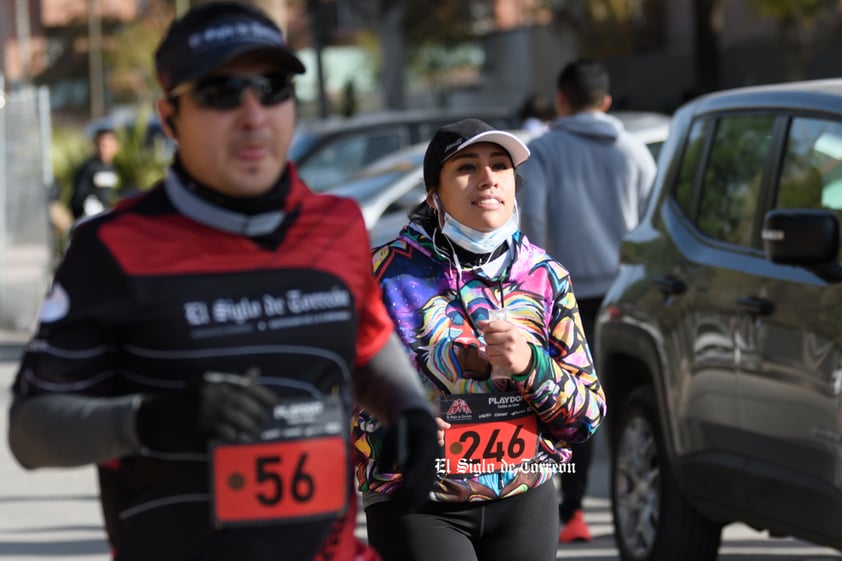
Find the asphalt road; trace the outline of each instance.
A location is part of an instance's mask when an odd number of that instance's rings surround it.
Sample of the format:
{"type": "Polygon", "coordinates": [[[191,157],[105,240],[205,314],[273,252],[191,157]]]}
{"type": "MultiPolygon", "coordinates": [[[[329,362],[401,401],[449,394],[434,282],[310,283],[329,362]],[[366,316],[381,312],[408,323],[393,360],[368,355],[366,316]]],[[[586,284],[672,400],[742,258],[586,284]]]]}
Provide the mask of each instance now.
{"type": "MultiPolygon", "coordinates": [[[[4,444],[0,448],[0,559],[7,561],[53,560],[58,561],[107,561],[109,557],[98,501],[94,468],[24,470],[11,458],[5,442],[9,389],[14,374],[22,340],[20,334],[0,332],[0,430],[4,444]]],[[[789,538],[771,538],[740,524],[733,524],[725,528],[719,561],[842,561],[842,553],[789,538]]],[[[613,540],[608,492],[608,458],[601,439],[597,438],[597,453],[592,467],[589,494],[585,502],[586,517],[595,539],[588,543],[559,546],[557,559],[586,559],[596,561],[617,561],[618,556],[613,540]]],[[[357,532],[360,537],[365,538],[364,518],[360,516],[357,532]]]]}

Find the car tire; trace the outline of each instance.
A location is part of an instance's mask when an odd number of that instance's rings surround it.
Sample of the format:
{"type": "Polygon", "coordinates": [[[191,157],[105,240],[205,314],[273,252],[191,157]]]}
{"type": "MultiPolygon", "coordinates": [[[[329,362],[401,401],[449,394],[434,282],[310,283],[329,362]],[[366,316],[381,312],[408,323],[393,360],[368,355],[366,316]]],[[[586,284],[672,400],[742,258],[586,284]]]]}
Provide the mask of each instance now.
{"type": "Polygon", "coordinates": [[[712,561],[716,559],[721,537],[722,526],[707,520],[694,510],[681,493],[671,468],[658,418],[653,389],[649,386],[636,389],[624,402],[611,447],[611,499],[615,539],[621,558],[626,561],[712,561]]]}

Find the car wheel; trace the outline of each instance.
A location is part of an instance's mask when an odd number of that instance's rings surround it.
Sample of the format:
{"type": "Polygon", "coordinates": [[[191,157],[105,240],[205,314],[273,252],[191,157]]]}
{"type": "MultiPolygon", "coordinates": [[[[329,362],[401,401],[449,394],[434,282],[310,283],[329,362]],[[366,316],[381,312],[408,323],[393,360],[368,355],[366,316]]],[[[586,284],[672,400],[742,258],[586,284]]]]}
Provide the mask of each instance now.
{"type": "Polygon", "coordinates": [[[721,526],[705,519],[694,510],[681,494],[667,457],[664,439],[659,427],[654,395],[652,387],[644,387],[634,391],[625,402],[621,410],[615,438],[612,438],[611,485],[612,510],[617,546],[624,561],[711,561],[716,559],[721,537],[721,526]]]}

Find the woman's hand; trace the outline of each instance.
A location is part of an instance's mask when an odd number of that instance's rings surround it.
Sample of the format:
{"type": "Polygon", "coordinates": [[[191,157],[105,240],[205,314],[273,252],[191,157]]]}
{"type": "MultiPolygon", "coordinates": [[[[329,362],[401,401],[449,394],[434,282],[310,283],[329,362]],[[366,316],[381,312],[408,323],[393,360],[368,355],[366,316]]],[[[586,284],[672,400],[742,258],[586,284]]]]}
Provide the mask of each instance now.
{"type": "Polygon", "coordinates": [[[516,325],[508,321],[498,320],[482,320],[478,322],[478,326],[482,331],[486,345],[484,352],[490,364],[499,371],[501,369],[509,375],[513,373],[519,374],[525,372],[530,366],[532,358],[532,352],[531,348],[516,325]]]}
{"type": "Polygon", "coordinates": [[[444,437],[445,431],[451,427],[451,424],[436,416],[436,421],[438,429],[437,433],[438,441],[439,446],[443,447],[445,445],[445,441],[444,437]]]}

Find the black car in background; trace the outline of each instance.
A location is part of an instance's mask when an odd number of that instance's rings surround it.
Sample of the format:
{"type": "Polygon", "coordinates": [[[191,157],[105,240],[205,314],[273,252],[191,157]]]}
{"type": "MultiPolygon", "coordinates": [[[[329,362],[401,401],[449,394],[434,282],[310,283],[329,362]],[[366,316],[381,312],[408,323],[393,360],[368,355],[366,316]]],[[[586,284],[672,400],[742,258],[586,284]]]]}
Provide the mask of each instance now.
{"type": "Polygon", "coordinates": [[[624,561],[703,561],[716,559],[722,526],[736,520],[779,536],[791,536],[842,550],[842,274],[839,219],[842,214],[842,79],[745,88],[706,95],[681,107],[672,120],[669,138],[662,149],[653,197],[644,220],[623,242],[619,275],[603,302],[596,332],[596,360],[609,404],[612,507],[616,542],[624,561]]]}
{"type": "Polygon", "coordinates": [[[498,128],[509,129],[520,125],[517,117],[509,110],[484,109],[473,111],[414,110],[361,114],[353,118],[310,122],[302,121],[296,130],[290,150],[290,159],[295,163],[304,182],[315,191],[325,191],[337,185],[380,157],[417,143],[429,140],[438,127],[468,117],[479,118],[498,128]]]}

